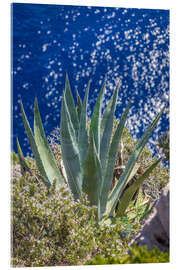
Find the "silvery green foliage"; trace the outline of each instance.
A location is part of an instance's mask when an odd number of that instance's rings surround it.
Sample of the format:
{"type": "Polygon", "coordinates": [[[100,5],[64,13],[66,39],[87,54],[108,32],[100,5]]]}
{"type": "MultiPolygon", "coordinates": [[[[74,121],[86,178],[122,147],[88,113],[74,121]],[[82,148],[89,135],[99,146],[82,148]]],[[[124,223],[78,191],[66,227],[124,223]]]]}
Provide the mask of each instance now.
{"type": "MultiPolygon", "coordinates": [[[[97,216],[99,221],[103,220],[114,215],[114,210],[126,185],[132,178],[136,174],[138,167],[137,161],[153,130],[160,118],[164,109],[160,112],[144,134],[137,143],[118,182],[111,191],[113,177],[113,173],[119,145],[127,117],[130,107],[130,102],[122,115],[113,135],[113,126],[119,89],[119,83],[113,94],[102,115],[102,106],[105,89],[105,79],[95,104],[90,122],[90,128],[87,127],[87,113],[88,97],[90,86],[90,81],[86,90],[83,102],[77,92],[77,105],[76,107],[71,90],[68,75],[66,75],[65,89],[63,96],[61,107],[61,114],[60,133],[62,158],[66,173],[69,186],[75,200],[79,199],[85,191],[91,204],[97,206],[98,212],[97,216]]],[[[35,100],[34,121],[34,136],[33,134],[24,111],[22,103],[21,107],[24,124],[35,159],[44,181],[48,188],[52,183],[55,178],[60,185],[64,185],[63,179],[59,171],[53,155],[47,142],[43,128],[38,107],[37,100],[35,100]]],[[[134,185],[127,189],[121,200],[121,204],[122,209],[117,212],[117,215],[122,216],[128,205],[131,198],[139,186],[161,160],[153,162],[153,163],[136,182],[134,185]]]]}
{"type": "MultiPolygon", "coordinates": [[[[24,125],[31,148],[36,161],[37,166],[47,187],[49,188],[52,184],[55,179],[56,179],[58,185],[62,186],[64,185],[64,181],[57,166],[54,156],[48,144],[47,138],[46,138],[41,119],[38,107],[37,99],[35,100],[34,113],[34,135],[33,133],[30,126],[25,113],[24,110],[22,102],[21,103],[21,109],[23,121],[24,125]]],[[[18,151],[20,156],[22,156],[22,154],[18,151]]]]}
{"type": "MultiPolygon", "coordinates": [[[[105,81],[104,81],[95,105],[93,111],[89,131],[87,127],[87,103],[90,84],[89,83],[82,103],[78,95],[78,103],[76,108],[73,98],[68,77],[66,74],[65,90],[63,96],[61,112],[61,140],[62,156],[69,184],[72,192],[75,198],[79,198],[83,191],[86,193],[91,204],[98,206],[98,220],[114,215],[114,210],[121,194],[126,185],[135,174],[138,168],[137,161],[153,130],[162,115],[163,109],[159,114],[136,145],[128,161],[125,169],[117,183],[111,192],[113,176],[113,172],[119,144],[130,107],[129,103],[120,120],[115,131],[114,135],[112,135],[113,129],[114,117],[119,88],[119,84],[116,88],[102,116],[102,105],[105,88],[105,81]]],[[[154,162],[136,182],[124,195],[121,203],[122,207],[122,211],[118,211],[119,215],[123,214],[137,188],[151,172],[160,160],[154,162]]]]}

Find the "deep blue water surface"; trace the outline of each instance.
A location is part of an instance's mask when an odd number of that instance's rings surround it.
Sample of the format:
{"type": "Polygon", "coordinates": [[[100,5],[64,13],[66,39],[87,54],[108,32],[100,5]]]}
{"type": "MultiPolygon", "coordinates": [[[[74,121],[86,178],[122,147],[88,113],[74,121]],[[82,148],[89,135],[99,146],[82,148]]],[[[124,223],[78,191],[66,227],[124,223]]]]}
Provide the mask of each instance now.
{"type": "MultiPolygon", "coordinates": [[[[107,82],[106,101],[109,97],[120,77],[122,86],[119,93],[118,106],[115,115],[119,118],[130,97],[134,102],[126,124],[134,138],[139,137],[169,98],[169,10],[132,9],[100,7],[89,7],[57,5],[13,4],[12,9],[12,121],[12,147],[16,152],[16,135],[19,139],[25,155],[31,152],[25,134],[20,111],[19,102],[21,98],[31,126],[33,122],[33,116],[34,98],[38,98],[41,116],[47,136],[51,133],[55,127],[59,126],[61,98],[65,79],[65,73],[68,72],[73,91],[78,90],[82,98],[89,79],[92,78],[91,90],[89,100],[89,110],[91,111],[105,75],[107,73],[107,82]]],[[[169,126],[168,115],[164,115],[150,140],[151,146],[161,132],[167,130],[169,126]]]]}

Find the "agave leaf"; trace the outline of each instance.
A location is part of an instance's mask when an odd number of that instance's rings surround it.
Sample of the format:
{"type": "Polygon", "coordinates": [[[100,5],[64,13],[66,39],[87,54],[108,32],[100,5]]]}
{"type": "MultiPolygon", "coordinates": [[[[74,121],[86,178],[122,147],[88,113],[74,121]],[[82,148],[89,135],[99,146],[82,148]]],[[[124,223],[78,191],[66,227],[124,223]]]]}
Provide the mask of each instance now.
{"type": "Polygon", "coordinates": [[[37,166],[43,178],[44,183],[46,184],[47,188],[50,188],[51,184],[46,173],[46,171],[43,165],[43,163],[38,150],[33,134],[33,133],[30,126],[25,113],[22,102],[20,102],[22,115],[24,125],[29,142],[31,146],[32,151],[36,161],[37,166]]]}
{"type": "Polygon", "coordinates": [[[100,199],[101,205],[101,214],[105,213],[108,196],[109,192],[112,185],[113,174],[114,170],[115,162],[117,155],[118,151],[118,147],[122,134],[125,124],[126,119],[130,108],[130,103],[129,103],[124,113],[123,114],[119,123],[116,130],[111,143],[108,155],[108,157],[105,174],[104,175],[104,180],[102,184],[101,197],[101,201],[100,199]]]}
{"type": "Polygon", "coordinates": [[[75,106],[74,100],[72,94],[70,85],[69,81],[68,74],[66,74],[65,90],[65,94],[64,96],[66,97],[64,97],[66,101],[67,106],[70,117],[71,122],[75,131],[76,137],[76,142],[78,139],[79,121],[77,112],[75,106]]]}
{"type": "Polygon", "coordinates": [[[91,205],[95,205],[97,206],[99,205],[100,193],[100,188],[102,180],[102,171],[100,161],[97,152],[95,144],[93,137],[91,137],[89,146],[88,151],[88,153],[86,161],[84,165],[84,169],[83,186],[83,190],[88,196],[89,202],[90,200],[91,205]]]}
{"type": "Polygon", "coordinates": [[[112,103],[110,99],[110,103],[111,107],[109,108],[107,105],[107,110],[105,111],[105,115],[103,120],[104,130],[103,134],[102,135],[100,147],[100,157],[103,173],[106,166],[107,155],[108,153],[110,142],[112,134],[114,118],[115,109],[116,107],[116,103],[118,95],[119,88],[120,86],[118,82],[118,86],[117,86],[115,91],[112,96],[112,103]]]}
{"type": "MultiPolygon", "coordinates": [[[[117,184],[116,184],[110,193],[108,197],[107,205],[106,206],[106,211],[105,215],[107,218],[107,216],[111,217],[111,219],[114,215],[113,210],[114,212],[114,208],[112,211],[111,206],[111,201],[109,199],[111,196],[111,195],[116,187],[117,184]],[[107,214],[108,212],[108,215],[107,214]]],[[[136,163],[132,171],[131,172],[131,173],[128,178],[127,183],[134,177],[137,172],[137,171],[140,166],[138,163],[136,163]]]]}
{"type": "Polygon", "coordinates": [[[90,132],[90,137],[94,136],[95,145],[97,150],[98,156],[100,152],[100,136],[101,118],[101,111],[102,107],[103,95],[105,90],[105,86],[106,78],[104,79],[103,85],[100,92],[93,110],[92,119],[91,117],[90,132]]]}
{"type": "Polygon", "coordinates": [[[125,192],[122,198],[119,203],[118,209],[116,215],[117,217],[121,217],[125,212],[130,202],[133,197],[133,196],[138,188],[149,175],[152,171],[159,163],[160,162],[161,158],[151,164],[148,169],[144,172],[144,174],[139,177],[125,192]]]}
{"type": "MultiPolygon", "coordinates": [[[[137,172],[137,171],[140,166],[138,163],[136,163],[132,171],[131,172],[127,181],[127,183],[134,177],[137,172]]],[[[113,210],[112,212],[110,211],[111,209],[110,199],[109,201],[108,199],[106,207],[106,212],[105,217],[107,217],[107,213],[108,213],[108,217],[113,218],[113,210]]],[[[113,191],[116,187],[117,184],[116,184],[110,193],[108,197],[109,198],[110,198],[112,193],[113,193],[113,191]]]]}
{"type": "Polygon", "coordinates": [[[89,81],[86,91],[85,96],[83,102],[83,104],[81,108],[80,123],[79,131],[78,136],[78,145],[80,153],[80,160],[83,167],[84,162],[85,162],[88,150],[88,142],[87,125],[87,109],[88,97],[90,86],[91,81],[89,81]]]}
{"type": "Polygon", "coordinates": [[[113,213],[115,207],[124,188],[127,183],[129,176],[131,173],[142,151],[148,140],[148,139],[159,120],[164,110],[164,107],[163,110],[159,113],[155,119],[146,131],[144,135],[141,137],[136,145],[134,150],[131,155],[123,172],[115,188],[111,194],[108,201],[110,212],[111,213],[113,213]]]}
{"type": "MultiPolygon", "coordinates": [[[[136,163],[132,171],[131,172],[127,181],[127,185],[130,180],[131,182],[131,180],[137,172],[138,168],[139,170],[140,164],[138,163],[136,163]]],[[[109,194],[108,198],[109,197],[111,197],[111,195],[116,187],[117,183],[113,188],[109,194]]],[[[119,182],[119,179],[118,180],[119,182]]]]}
{"type": "Polygon", "coordinates": [[[30,169],[26,162],[22,152],[18,138],[17,139],[17,143],[18,155],[22,171],[22,172],[27,171],[29,171],[30,173],[30,169]]]}
{"type": "Polygon", "coordinates": [[[66,103],[65,94],[64,94],[61,107],[61,118],[60,129],[61,143],[62,157],[66,172],[67,176],[68,183],[70,187],[75,199],[77,199],[81,196],[82,186],[82,171],[80,161],[80,155],[79,151],[75,137],[75,134],[69,113],[69,111],[66,103]]]}
{"type": "Polygon", "coordinates": [[[110,113],[113,101],[113,95],[112,95],[107,105],[103,114],[103,116],[101,120],[101,130],[100,135],[101,133],[101,140],[104,133],[104,131],[108,117],[109,113],[110,113]]]}
{"type": "Polygon", "coordinates": [[[82,102],[80,97],[78,91],[76,91],[76,95],[77,103],[76,109],[79,121],[80,121],[81,112],[82,108],[82,102]]]}
{"type": "Polygon", "coordinates": [[[60,172],[56,164],[56,162],[53,154],[50,148],[46,137],[45,134],[40,115],[38,106],[37,99],[35,99],[34,114],[34,137],[38,151],[40,157],[42,162],[43,167],[46,172],[48,179],[52,186],[54,180],[56,179],[56,183],[62,186],[64,186],[64,181],[60,172]]]}

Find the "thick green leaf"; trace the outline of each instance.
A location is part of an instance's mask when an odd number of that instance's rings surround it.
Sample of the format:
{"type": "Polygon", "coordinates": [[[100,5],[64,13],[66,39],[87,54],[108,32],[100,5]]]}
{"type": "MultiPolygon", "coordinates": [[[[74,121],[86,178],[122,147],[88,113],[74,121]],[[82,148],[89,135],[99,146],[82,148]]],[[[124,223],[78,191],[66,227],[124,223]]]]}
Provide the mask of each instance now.
{"type": "MultiPolygon", "coordinates": [[[[104,172],[106,166],[107,156],[109,148],[112,135],[113,126],[114,120],[114,115],[116,107],[116,103],[118,95],[120,84],[118,84],[115,91],[112,96],[112,103],[110,99],[111,108],[110,106],[110,110],[108,106],[107,105],[107,109],[103,118],[104,131],[102,135],[100,147],[100,156],[101,164],[103,172],[104,172]]],[[[101,126],[102,128],[102,125],[101,126]]]]}
{"type": "Polygon", "coordinates": [[[70,82],[69,84],[68,74],[66,74],[65,91],[65,93],[64,97],[65,95],[64,99],[65,98],[68,110],[71,122],[75,131],[76,137],[76,142],[78,139],[79,122],[77,111],[76,110],[74,101],[73,96],[71,91],[70,82]]]}
{"type": "Polygon", "coordinates": [[[29,171],[30,173],[30,169],[26,162],[21,149],[18,138],[17,139],[17,145],[18,155],[22,171],[22,172],[27,171],[29,171]]]}
{"type": "Polygon", "coordinates": [[[77,103],[76,109],[79,121],[80,122],[81,111],[82,107],[82,102],[80,97],[78,91],[76,91],[76,95],[77,103]]]}
{"type": "Polygon", "coordinates": [[[42,160],[39,153],[36,143],[34,138],[33,133],[30,126],[25,113],[22,102],[20,102],[22,115],[24,125],[29,142],[31,146],[31,149],[35,158],[37,166],[43,178],[44,182],[49,189],[51,185],[51,182],[49,180],[44,167],[43,164],[42,160]]]}
{"type": "Polygon", "coordinates": [[[89,143],[88,153],[86,161],[84,165],[84,171],[83,186],[83,190],[88,196],[89,202],[90,200],[91,205],[95,205],[97,206],[99,205],[100,195],[100,188],[102,180],[102,171],[100,161],[97,152],[95,144],[93,137],[91,137],[90,144],[89,143]]]}
{"type": "Polygon", "coordinates": [[[135,147],[135,148],[130,157],[125,168],[125,169],[120,177],[120,178],[115,188],[111,194],[111,195],[109,198],[109,203],[111,210],[110,212],[112,213],[113,212],[115,207],[124,188],[127,183],[129,176],[131,173],[142,151],[148,140],[148,139],[159,120],[164,110],[164,107],[163,109],[157,116],[153,122],[149,127],[145,133],[139,140],[135,147]]]}
{"type": "Polygon", "coordinates": [[[104,111],[103,116],[101,120],[101,130],[100,132],[101,136],[101,140],[104,133],[104,131],[108,117],[109,113],[110,113],[113,101],[113,94],[109,101],[104,111]]]}
{"type": "MultiPolygon", "coordinates": [[[[114,215],[114,209],[111,208],[111,200],[108,198],[111,198],[111,195],[116,187],[116,186],[118,183],[117,181],[117,183],[114,187],[110,193],[108,197],[107,205],[106,206],[106,210],[105,217],[113,217],[114,215]]],[[[137,171],[140,166],[138,163],[136,163],[128,178],[127,183],[132,180],[132,179],[135,175],[137,172],[137,171]]]]}
{"type": "Polygon", "coordinates": [[[98,156],[100,152],[100,135],[101,119],[101,115],[102,105],[103,97],[105,89],[105,84],[106,78],[104,79],[103,85],[100,92],[93,110],[92,119],[91,117],[90,132],[90,137],[94,136],[95,145],[97,150],[98,156]]]}
{"type": "MultiPolygon", "coordinates": [[[[114,209],[112,211],[111,206],[111,200],[109,198],[111,198],[111,195],[116,187],[116,186],[118,183],[117,181],[117,183],[112,190],[109,195],[108,198],[107,204],[106,209],[106,217],[108,212],[108,216],[109,216],[113,217],[113,213],[114,209]]],[[[128,182],[132,180],[132,179],[135,175],[136,174],[138,169],[140,166],[138,163],[136,163],[127,180],[127,185],[128,183],[128,182]]]]}
{"type": "Polygon", "coordinates": [[[122,134],[125,124],[126,120],[130,107],[130,102],[122,116],[120,121],[118,125],[112,140],[109,151],[105,174],[104,175],[104,180],[102,184],[101,197],[101,214],[105,213],[108,196],[109,192],[112,185],[113,175],[115,163],[118,151],[118,147],[122,134]]]}
{"type": "MultiPolygon", "coordinates": [[[[140,166],[140,164],[138,163],[136,163],[132,171],[131,172],[131,173],[128,178],[127,183],[128,184],[129,180],[130,182],[132,178],[133,178],[140,166]]],[[[115,189],[118,182],[117,182],[115,186],[113,188],[109,194],[108,198],[109,197],[110,199],[112,192],[113,194],[114,189],[115,189]]]]}
{"type": "Polygon", "coordinates": [[[36,144],[42,163],[43,167],[46,172],[46,174],[50,183],[53,184],[53,182],[56,178],[56,183],[62,186],[64,186],[64,181],[60,172],[56,164],[56,162],[53,154],[50,148],[46,137],[45,134],[40,115],[38,106],[37,99],[35,99],[34,114],[34,137],[36,144]]]}
{"type": "Polygon", "coordinates": [[[124,194],[122,198],[119,203],[118,209],[116,214],[117,218],[118,216],[121,217],[125,212],[136,191],[143,182],[149,175],[152,171],[159,163],[161,159],[159,159],[154,162],[149,167],[144,173],[145,174],[141,175],[129,188],[128,187],[124,194]]]}
{"type": "Polygon", "coordinates": [[[61,120],[60,129],[61,143],[62,157],[67,176],[68,183],[70,187],[75,199],[77,199],[81,196],[82,186],[82,174],[83,174],[80,162],[80,155],[79,151],[75,137],[75,133],[73,127],[66,102],[65,95],[63,97],[61,108],[61,120]]]}
{"type": "Polygon", "coordinates": [[[83,167],[83,165],[86,159],[88,150],[88,142],[87,125],[87,111],[88,97],[90,86],[91,81],[89,81],[86,91],[81,110],[80,123],[78,138],[78,146],[80,153],[80,160],[83,167]]]}

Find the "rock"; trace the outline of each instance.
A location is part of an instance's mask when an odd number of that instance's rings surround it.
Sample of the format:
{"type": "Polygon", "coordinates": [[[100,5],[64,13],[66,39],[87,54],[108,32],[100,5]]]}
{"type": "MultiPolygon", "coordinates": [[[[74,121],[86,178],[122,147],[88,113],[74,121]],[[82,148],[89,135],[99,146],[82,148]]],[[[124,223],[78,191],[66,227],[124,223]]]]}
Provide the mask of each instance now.
{"type": "Polygon", "coordinates": [[[131,242],[130,245],[134,243],[134,242],[142,246],[146,245],[151,249],[155,247],[155,246],[159,248],[160,250],[164,252],[168,250],[169,248],[169,183],[162,191],[162,193],[159,199],[155,204],[153,208],[152,212],[146,221],[142,229],[135,237],[131,242]]]}

